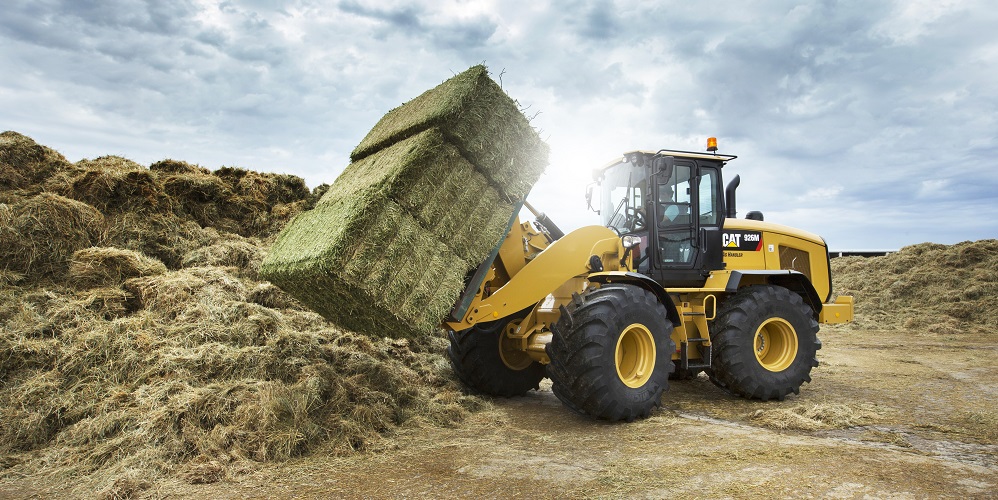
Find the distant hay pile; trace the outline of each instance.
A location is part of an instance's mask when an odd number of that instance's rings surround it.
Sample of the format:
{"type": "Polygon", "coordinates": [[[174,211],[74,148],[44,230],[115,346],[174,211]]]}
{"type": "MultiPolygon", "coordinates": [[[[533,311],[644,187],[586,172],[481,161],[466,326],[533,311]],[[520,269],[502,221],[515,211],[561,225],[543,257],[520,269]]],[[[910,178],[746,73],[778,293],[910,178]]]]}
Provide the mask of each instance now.
{"type": "Polygon", "coordinates": [[[295,218],[279,235],[261,267],[261,275],[334,323],[372,336],[413,337],[434,330],[454,305],[469,271],[477,267],[504,236],[516,208],[546,166],[548,150],[515,104],[489,76],[484,66],[475,66],[386,114],[351,154],[352,161],[313,209],[295,218]]]}
{"type": "Polygon", "coordinates": [[[77,496],[125,497],[139,494],[167,476],[198,484],[227,478],[248,461],[280,460],[322,449],[324,453],[348,453],[390,436],[402,426],[449,425],[481,407],[482,401],[462,394],[450,378],[441,339],[401,340],[372,339],[335,328],[272,284],[258,281],[258,269],[272,239],[285,221],[314,205],[328,185],[309,192],[300,178],[228,168],[215,171],[168,159],[147,168],[116,156],[73,163],[19,133],[0,133],[0,280],[0,422],[0,476],[50,475],[70,481],[77,496]]]}
{"type": "Polygon", "coordinates": [[[998,330],[998,264],[998,240],[991,239],[948,245],[926,243],[904,247],[896,253],[874,258],[848,257],[831,259],[836,293],[856,296],[856,328],[873,329],[904,329],[916,334],[958,334],[981,330],[991,332],[998,330]]]}

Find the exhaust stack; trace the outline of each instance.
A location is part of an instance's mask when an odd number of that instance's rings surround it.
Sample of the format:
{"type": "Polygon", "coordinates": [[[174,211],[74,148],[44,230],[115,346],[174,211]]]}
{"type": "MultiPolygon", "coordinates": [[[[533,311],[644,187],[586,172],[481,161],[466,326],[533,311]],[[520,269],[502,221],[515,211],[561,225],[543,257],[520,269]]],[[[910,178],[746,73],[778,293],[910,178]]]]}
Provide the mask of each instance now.
{"type": "Polygon", "coordinates": [[[736,218],[736,196],[735,192],[740,183],[740,175],[735,175],[735,176],[726,187],[725,191],[726,213],[726,217],[731,218],[736,218]]]}

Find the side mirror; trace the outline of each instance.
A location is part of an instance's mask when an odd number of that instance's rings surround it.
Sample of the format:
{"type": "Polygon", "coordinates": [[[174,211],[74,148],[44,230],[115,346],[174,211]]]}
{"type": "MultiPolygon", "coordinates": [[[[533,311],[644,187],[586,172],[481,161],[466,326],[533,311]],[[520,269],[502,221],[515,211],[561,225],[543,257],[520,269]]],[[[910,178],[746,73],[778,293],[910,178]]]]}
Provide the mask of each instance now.
{"type": "Polygon", "coordinates": [[[593,184],[589,184],[586,189],[586,198],[588,209],[592,210],[598,214],[599,210],[595,209],[592,204],[593,193],[595,185],[593,184]]]}
{"type": "Polygon", "coordinates": [[[661,180],[659,182],[663,182],[662,180],[667,180],[671,178],[673,169],[673,165],[672,161],[668,158],[659,157],[654,160],[654,166],[655,170],[659,175],[661,180]]]}

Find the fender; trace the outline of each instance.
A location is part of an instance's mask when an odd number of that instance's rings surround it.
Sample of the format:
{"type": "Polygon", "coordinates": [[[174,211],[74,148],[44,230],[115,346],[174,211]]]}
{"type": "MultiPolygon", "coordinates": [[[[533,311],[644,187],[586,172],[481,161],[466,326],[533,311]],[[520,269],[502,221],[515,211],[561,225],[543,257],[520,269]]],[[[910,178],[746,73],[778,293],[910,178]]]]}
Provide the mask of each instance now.
{"type": "Polygon", "coordinates": [[[800,272],[791,270],[743,270],[730,272],[729,279],[725,291],[733,293],[737,291],[743,276],[764,276],[767,283],[784,287],[801,296],[804,301],[812,310],[816,319],[820,313],[823,305],[818,294],[808,278],[800,272]]]}
{"type": "Polygon", "coordinates": [[[613,283],[623,283],[641,287],[653,293],[666,308],[668,318],[672,323],[674,327],[679,327],[682,323],[677,309],[673,300],[666,290],[656,281],[650,277],[639,273],[619,271],[597,272],[587,277],[590,282],[602,284],[613,283]]]}

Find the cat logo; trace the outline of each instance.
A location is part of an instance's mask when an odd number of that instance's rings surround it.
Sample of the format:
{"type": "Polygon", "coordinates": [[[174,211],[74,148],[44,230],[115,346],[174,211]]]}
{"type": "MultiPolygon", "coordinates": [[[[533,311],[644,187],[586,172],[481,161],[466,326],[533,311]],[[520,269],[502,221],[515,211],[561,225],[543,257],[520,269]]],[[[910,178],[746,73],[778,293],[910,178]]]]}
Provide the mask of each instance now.
{"type": "Polygon", "coordinates": [[[722,233],[722,244],[725,249],[736,249],[744,251],[759,251],[762,247],[762,242],[761,233],[757,232],[743,231],[727,231],[722,233]]]}
{"type": "Polygon", "coordinates": [[[723,246],[727,248],[736,248],[740,247],[740,241],[743,234],[731,233],[723,233],[722,238],[723,246]]]}

